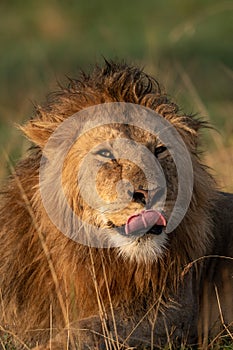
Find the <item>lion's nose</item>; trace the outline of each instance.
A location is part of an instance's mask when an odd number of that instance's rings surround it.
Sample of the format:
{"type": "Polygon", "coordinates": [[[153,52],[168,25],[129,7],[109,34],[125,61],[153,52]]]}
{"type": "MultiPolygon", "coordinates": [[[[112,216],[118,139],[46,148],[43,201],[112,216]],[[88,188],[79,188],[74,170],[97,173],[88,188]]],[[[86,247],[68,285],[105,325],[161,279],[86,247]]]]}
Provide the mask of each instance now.
{"type": "Polygon", "coordinates": [[[138,203],[146,205],[148,202],[149,197],[148,190],[140,189],[139,189],[133,193],[133,200],[138,203]]]}
{"type": "Polygon", "coordinates": [[[146,205],[147,209],[151,207],[163,197],[165,193],[164,194],[164,189],[148,190],[150,191],[143,189],[140,188],[140,189],[134,191],[132,199],[133,199],[133,201],[141,204],[146,205]]]}

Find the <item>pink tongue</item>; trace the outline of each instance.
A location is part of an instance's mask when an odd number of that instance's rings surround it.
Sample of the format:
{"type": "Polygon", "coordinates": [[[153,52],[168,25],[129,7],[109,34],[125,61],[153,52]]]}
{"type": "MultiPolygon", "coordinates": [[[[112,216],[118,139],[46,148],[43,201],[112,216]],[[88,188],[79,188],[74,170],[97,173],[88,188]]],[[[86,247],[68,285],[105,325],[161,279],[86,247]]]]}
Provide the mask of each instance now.
{"type": "Polygon", "coordinates": [[[145,210],[137,214],[130,216],[127,220],[125,227],[125,232],[126,234],[130,234],[137,231],[147,231],[151,228],[156,225],[161,226],[166,226],[166,221],[162,214],[160,212],[150,209],[152,210],[145,210]]]}

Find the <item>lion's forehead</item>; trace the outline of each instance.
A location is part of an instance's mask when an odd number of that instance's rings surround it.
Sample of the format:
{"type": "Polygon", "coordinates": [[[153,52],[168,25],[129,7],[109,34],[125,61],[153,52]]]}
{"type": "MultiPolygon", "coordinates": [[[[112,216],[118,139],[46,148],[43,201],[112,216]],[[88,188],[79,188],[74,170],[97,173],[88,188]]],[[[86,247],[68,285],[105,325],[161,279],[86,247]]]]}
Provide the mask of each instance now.
{"type": "Polygon", "coordinates": [[[80,139],[81,143],[85,140],[88,140],[88,145],[91,145],[93,147],[106,141],[109,141],[111,145],[116,144],[115,140],[121,139],[132,141],[135,143],[143,144],[150,148],[157,144],[159,141],[156,135],[149,132],[138,127],[132,125],[118,124],[108,124],[110,125],[105,125],[97,127],[87,131],[83,134],[83,138],[80,139]]]}

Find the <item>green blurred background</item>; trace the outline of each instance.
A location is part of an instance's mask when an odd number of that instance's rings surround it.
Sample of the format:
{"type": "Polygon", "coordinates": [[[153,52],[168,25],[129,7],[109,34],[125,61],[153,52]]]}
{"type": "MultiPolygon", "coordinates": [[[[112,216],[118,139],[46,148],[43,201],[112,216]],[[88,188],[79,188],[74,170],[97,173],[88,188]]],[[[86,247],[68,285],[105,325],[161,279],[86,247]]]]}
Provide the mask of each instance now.
{"type": "Polygon", "coordinates": [[[13,124],[25,121],[33,114],[33,103],[42,103],[49,92],[58,89],[58,83],[66,84],[66,75],[76,77],[80,69],[89,71],[95,62],[103,63],[103,56],[109,59],[125,59],[129,62],[144,66],[147,72],[154,75],[162,84],[173,98],[187,113],[196,112],[210,120],[220,132],[205,137],[209,152],[207,156],[208,163],[224,176],[223,187],[232,188],[233,120],[232,82],[233,76],[233,1],[205,0],[146,0],[142,1],[82,0],[39,1],[31,0],[1,0],[0,5],[0,133],[1,163],[0,178],[4,177],[6,173],[5,153],[9,154],[13,162],[23,153],[28,146],[13,124]]]}

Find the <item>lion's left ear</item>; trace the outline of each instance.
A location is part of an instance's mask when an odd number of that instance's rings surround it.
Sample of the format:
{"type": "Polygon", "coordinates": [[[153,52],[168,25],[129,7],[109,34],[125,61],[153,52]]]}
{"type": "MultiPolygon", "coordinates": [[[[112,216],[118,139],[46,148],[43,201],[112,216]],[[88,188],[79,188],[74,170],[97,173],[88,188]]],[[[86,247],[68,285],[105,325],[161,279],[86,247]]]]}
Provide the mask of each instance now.
{"type": "Polygon", "coordinates": [[[209,123],[201,118],[199,118],[194,115],[192,116],[187,117],[187,123],[197,134],[201,129],[206,128],[210,128],[210,127],[209,123]]]}
{"type": "Polygon", "coordinates": [[[189,145],[190,150],[196,151],[196,150],[199,145],[200,140],[200,136],[202,129],[210,127],[208,123],[209,122],[204,121],[201,119],[197,118],[194,116],[181,116],[175,124],[178,130],[186,144],[187,145],[189,145]]]}

